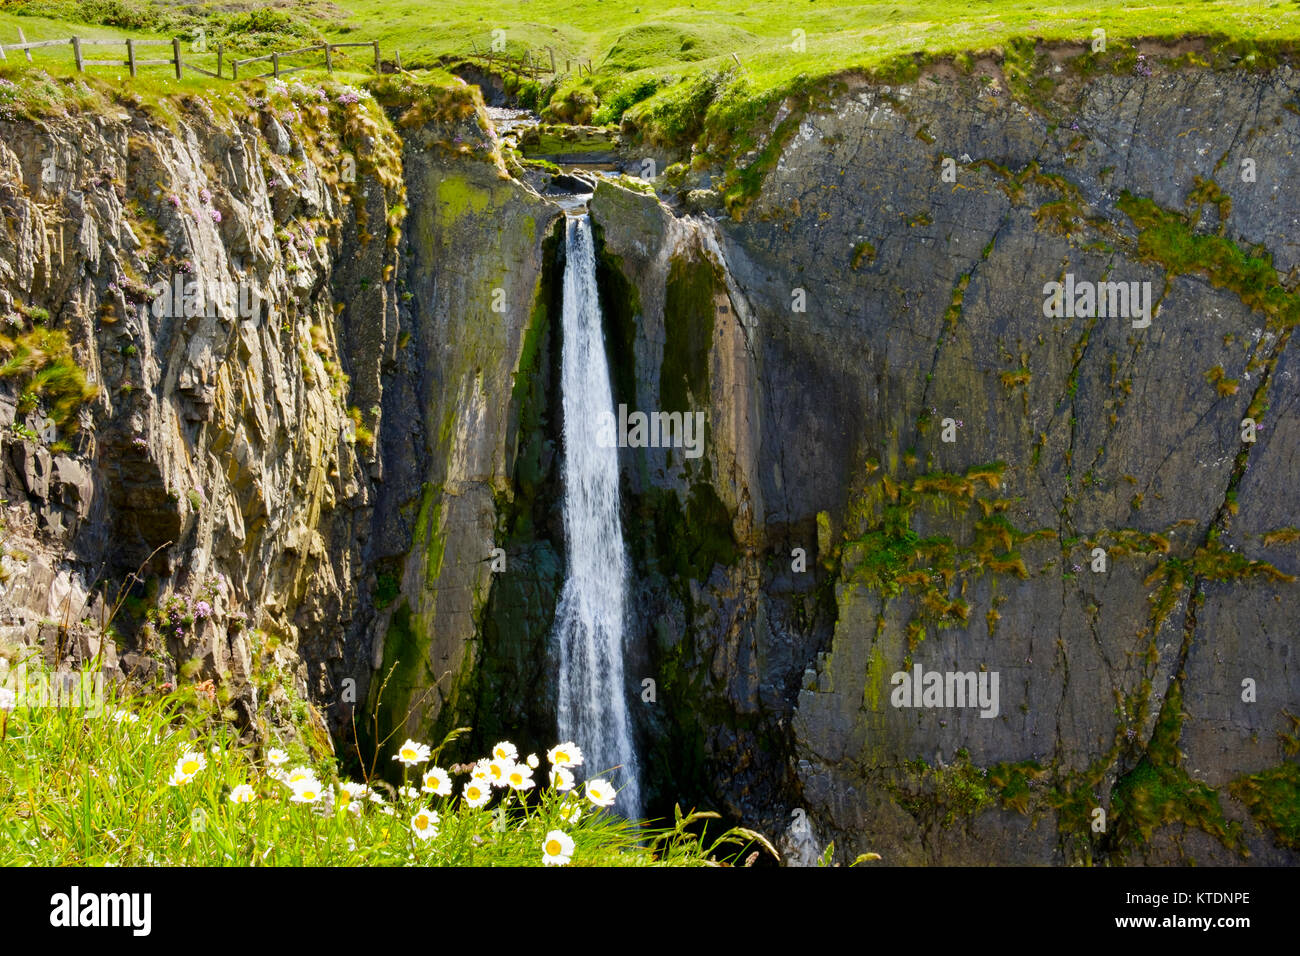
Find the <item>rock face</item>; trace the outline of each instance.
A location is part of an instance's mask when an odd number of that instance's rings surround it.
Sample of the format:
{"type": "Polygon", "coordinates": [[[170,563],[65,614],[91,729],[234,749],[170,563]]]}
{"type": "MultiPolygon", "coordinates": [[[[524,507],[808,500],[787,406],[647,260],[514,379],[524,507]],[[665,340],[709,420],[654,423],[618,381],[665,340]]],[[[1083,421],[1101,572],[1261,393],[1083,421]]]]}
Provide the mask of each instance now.
{"type": "MultiPolygon", "coordinates": [[[[1299,78],[1285,68],[1258,75],[1199,72],[1094,79],[1075,88],[1064,118],[941,71],[903,88],[846,85],[794,128],[752,199],[729,218],[679,214],[650,194],[602,179],[590,204],[615,402],[673,429],[665,441],[621,449],[625,533],[634,574],[626,672],[652,812],[706,804],[773,835],[793,862],[810,862],[832,839],[843,862],[873,850],[890,863],[1295,862],[1299,684],[1287,626],[1299,569],[1295,449],[1300,199],[1286,182],[1300,138],[1299,78]],[[910,698],[928,671],[941,674],[938,696],[910,698]]],[[[562,210],[508,173],[473,87],[413,102],[397,78],[371,103],[253,101],[221,119],[200,103],[168,126],[141,113],[0,124],[0,320],[6,357],[41,355],[0,373],[0,496],[6,498],[0,650],[100,662],[150,683],[218,679],[251,732],[310,731],[317,709],[354,765],[381,766],[394,743],[474,727],[465,755],[505,735],[532,750],[553,744],[556,664],[550,633],[563,574],[559,378],[562,210]],[[39,364],[84,370],[77,403],[33,391],[39,364]],[[186,310],[186,282],[237,290],[225,305],[186,310]],[[122,589],[113,642],[101,637],[122,589]],[[286,683],[317,706],[295,709],[286,683]]],[[[695,189],[690,209],[716,209],[720,192],[695,189]]]]}
{"type": "Polygon", "coordinates": [[[684,768],[734,814],[787,835],[787,846],[832,840],[846,861],[872,849],[894,862],[1294,862],[1295,838],[1260,796],[1274,780],[1293,807],[1297,679],[1286,634],[1295,585],[1294,354],[1300,201],[1285,181],[1300,135],[1293,72],[1251,77],[1204,73],[1095,80],[1079,90],[1069,123],[1057,123],[970,83],[933,77],[908,87],[851,89],[800,124],[740,220],[721,219],[712,251],[709,226],[674,220],[651,199],[603,187],[592,206],[609,256],[637,294],[632,325],[637,408],[672,409],[682,394],[709,418],[707,453],[696,463],[650,450],[628,453],[633,508],[652,507],[663,534],[639,556],[648,586],[639,637],[662,693],[645,735],[664,777],[682,789],[684,768]],[[915,669],[999,676],[996,715],[971,707],[895,707],[894,674],[915,669]],[[1051,308],[1046,283],[1150,282],[1153,318],[1051,308]],[[692,568],[701,521],[667,532],[661,493],[689,515],[708,488],[723,507],[725,552],[692,568]],[[674,335],[673,303],[691,300],[691,334],[674,335]],[[1251,443],[1241,437],[1245,417],[1266,425],[1251,443]]]}
{"type": "MultiPolygon", "coordinates": [[[[170,128],[140,111],[70,117],[44,124],[7,122],[0,148],[0,197],[8,226],[0,235],[0,283],[8,354],[48,328],[68,337],[68,359],[91,383],[77,417],[51,427],[49,391],[33,404],[7,375],[0,413],[5,509],[4,645],[14,661],[39,639],[51,664],[68,637],[82,635],[82,659],[102,654],[103,667],[122,670],[150,682],[224,680],[232,713],[254,729],[290,721],[287,687],[322,702],[336,698],[344,635],[352,616],[379,465],[375,452],[358,440],[347,406],[380,403],[379,366],[396,339],[396,297],[384,276],[398,261],[392,247],[358,238],[357,212],[380,221],[399,198],[375,181],[353,201],[332,171],[307,155],[326,139],[280,124],[268,105],[236,117],[197,103],[170,128]],[[121,648],[95,636],[110,619],[121,648]]],[[[372,431],[378,415],[359,415],[372,431]]]]}
{"type": "MultiPolygon", "coordinates": [[[[382,701],[376,684],[369,705],[380,710],[379,738],[398,727],[415,736],[472,710],[484,613],[494,573],[500,514],[510,507],[519,435],[519,403],[536,351],[536,323],[545,324],[545,310],[536,311],[545,260],[543,245],[561,210],[490,163],[464,161],[429,144],[439,133],[426,130],[406,135],[405,162],[409,205],[404,317],[409,333],[384,409],[402,424],[384,436],[385,491],[376,514],[375,560],[400,586],[400,595],[374,619],[373,664],[388,681],[382,701]]],[[[511,556],[499,556],[508,570],[511,556]]]]}

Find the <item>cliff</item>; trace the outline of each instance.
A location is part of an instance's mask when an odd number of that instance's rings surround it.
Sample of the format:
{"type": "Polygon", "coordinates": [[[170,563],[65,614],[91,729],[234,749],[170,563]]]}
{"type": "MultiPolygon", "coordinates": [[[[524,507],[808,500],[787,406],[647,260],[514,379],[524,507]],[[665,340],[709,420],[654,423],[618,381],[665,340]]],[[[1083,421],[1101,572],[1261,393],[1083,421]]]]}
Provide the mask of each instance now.
{"type": "MultiPolygon", "coordinates": [[[[701,456],[679,446],[622,449],[624,524],[634,571],[627,673],[652,809],[707,804],[770,834],[797,860],[834,841],[838,860],[875,850],[891,863],[1294,862],[1298,683],[1286,628],[1297,568],[1293,327],[1300,314],[1296,194],[1286,186],[1300,134],[1296,73],[1173,69],[1058,80],[1028,96],[992,61],[968,75],[942,64],[903,86],[841,78],[818,100],[783,103],[735,177],[703,162],[673,174],[685,205],[605,178],[591,200],[615,401],[636,410],[705,415],[701,456]],[[916,669],[998,676],[996,710],[895,706],[895,675],[916,669]],[[1052,297],[1051,285],[1133,290],[1127,311],[1052,297]]],[[[559,461],[560,208],[511,173],[474,89],[385,77],[369,97],[293,85],[233,103],[193,101],[171,118],[140,106],[0,121],[0,318],[6,317],[0,385],[5,522],[1,643],[10,658],[37,647],[156,682],[216,681],[220,703],[253,734],[294,723],[369,767],[398,734],[432,738],[470,724],[476,744],[506,736],[543,747],[554,732],[553,609],[564,576],[559,461]],[[236,296],[187,314],[176,278],[236,296]]]]}

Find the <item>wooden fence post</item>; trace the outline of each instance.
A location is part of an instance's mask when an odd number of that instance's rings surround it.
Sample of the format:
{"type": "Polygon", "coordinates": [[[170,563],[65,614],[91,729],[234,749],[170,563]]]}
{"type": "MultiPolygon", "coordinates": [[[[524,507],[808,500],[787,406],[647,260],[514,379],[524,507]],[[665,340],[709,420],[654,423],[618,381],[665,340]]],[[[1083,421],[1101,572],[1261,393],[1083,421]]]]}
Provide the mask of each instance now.
{"type": "Polygon", "coordinates": [[[181,80],[183,75],[182,70],[182,59],[180,47],[180,38],[173,38],[173,48],[175,72],[176,79],[181,80]]]}
{"type": "Polygon", "coordinates": [[[73,36],[71,39],[71,44],[73,48],[76,69],[79,73],[84,72],[84,64],[79,37],[73,36]]]}
{"type": "Polygon", "coordinates": [[[222,78],[223,50],[223,43],[218,43],[216,49],[217,61],[217,70],[216,70],[218,78],[222,78]]]}
{"type": "Polygon", "coordinates": [[[279,78],[279,56],[278,52],[273,52],[272,55],[273,73],[274,77],[279,78]]]}
{"type": "Polygon", "coordinates": [[[395,66],[397,71],[400,72],[402,71],[402,67],[400,53],[399,49],[395,48],[394,54],[395,58],[395,66]]]}
{"type": "Polygon", "coordinates": [[[374,53],[375,69],[376,74],[382,74],[379,44],[376,40],[373,44],[374,53]]]}
{"type": "MultiPolygon", "coordinates": [[[[17,29],[19,37],[20,43],[25,45],[27,42],[23,28],[19,27],[17,29]]],[[[27,62],[32,62],[32,57],[30,49],[28,49],[24,51],[25,53],[27,62]]]]}
{"type": "Polygon", "coordinates": [[[555,75],[556,69],[556,65],[555,56],[553,48],[547,47],[550,60],[551,73],[555,75]]]}
{"type": "Polygon", "coordinates": [[[332,50],[330,45],[326,42],[325,47],[325,65],[328,73],[332,73],[332,50]]]}
{"type": "Polygon", "coordinates": [[[129,38],[125,40],[127,51],[128,63],[130,74],[133,78],[137,76],[136,58],[133,39],[129,38]]]}

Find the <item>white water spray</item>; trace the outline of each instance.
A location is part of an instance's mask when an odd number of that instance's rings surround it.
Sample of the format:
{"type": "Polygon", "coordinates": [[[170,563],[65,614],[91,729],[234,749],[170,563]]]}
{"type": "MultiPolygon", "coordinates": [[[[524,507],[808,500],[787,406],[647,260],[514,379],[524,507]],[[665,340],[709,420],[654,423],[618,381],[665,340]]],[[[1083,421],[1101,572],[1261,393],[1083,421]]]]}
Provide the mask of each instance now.
{"type": "Polygon", "coordinates": [[[558,719],[560,739],[575,741],[584,751],[587,777],[605,773],[620,790],[615,808],[630,820],[641,816],[638,770],[633,746],[624,680],[623,647],[627,567],[620,521],[617,448],[597,439],[601,414],[614,412],[595,273],[595,259],[589,219],[584,215],[568,217],[563,295],[562,375],[564,500],[563,515],[566,540],[567,572],[557,611],[555,627],[560,653],[558,719]]]}

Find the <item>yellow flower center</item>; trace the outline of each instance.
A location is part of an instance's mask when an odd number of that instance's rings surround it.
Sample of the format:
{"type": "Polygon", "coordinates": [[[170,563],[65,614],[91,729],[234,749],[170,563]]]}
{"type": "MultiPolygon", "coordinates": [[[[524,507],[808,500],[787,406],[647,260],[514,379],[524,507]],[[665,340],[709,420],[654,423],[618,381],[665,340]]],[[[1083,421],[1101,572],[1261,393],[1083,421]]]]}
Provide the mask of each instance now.
{"type": "Polygon", "coordinates": [[[182,763],[182,771],[184,774],[191,775],[198,772],[198,762],[194,760],[189,760],[182,763]]]}
{"type": "Polygon", "coordinates": [[[546,843],[545,849],[548,856],[559,856],[562,852],[562,847],[558,840],[551,840],[546,843]]]}
{"type": "Polygon", "coordinates": [[[570,762],[570,758],[567,752],[559,751],[556,755],[556,763],[566,763],[570,762]]]}
{"type": "Polygon", "coordinates": [[[429,818],[421,813],[416,819],[416,824],[417,828],[422,830],[427,828],[429,824],[429,818]]]}

